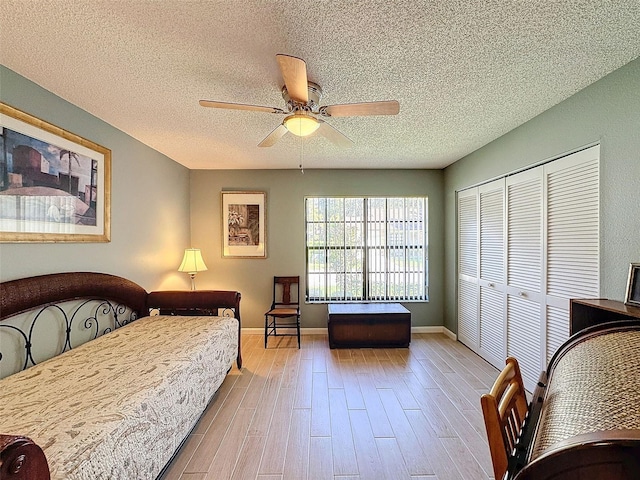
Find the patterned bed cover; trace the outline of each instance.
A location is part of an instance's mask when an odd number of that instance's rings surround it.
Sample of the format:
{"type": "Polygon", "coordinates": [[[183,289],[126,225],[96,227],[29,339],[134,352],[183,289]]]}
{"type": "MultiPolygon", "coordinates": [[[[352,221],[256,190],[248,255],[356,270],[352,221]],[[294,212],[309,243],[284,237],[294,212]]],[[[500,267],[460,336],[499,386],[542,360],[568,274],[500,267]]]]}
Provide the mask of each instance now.
{"type": "Polygon", "coordinates": [[[77,480],[156,478],[200,417],[207,404],[221,384],[237,356],[238,336],[238,320],[231,317],[197,316],[154,316],[143,318],[35,366],[0,380],[0,433],[28,436],[41,446],[48,460],[52,479],[77,480]]]}

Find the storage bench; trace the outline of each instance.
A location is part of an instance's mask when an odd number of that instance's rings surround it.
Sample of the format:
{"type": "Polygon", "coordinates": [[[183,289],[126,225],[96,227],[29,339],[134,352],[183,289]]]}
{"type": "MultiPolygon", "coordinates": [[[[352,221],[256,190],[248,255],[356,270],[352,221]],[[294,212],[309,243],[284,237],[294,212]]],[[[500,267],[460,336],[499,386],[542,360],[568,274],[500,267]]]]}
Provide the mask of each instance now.
{"type": "Polygon", "coordinates": [[[408,347],[411,339],[411,312],[399,303],[354,303],[352,304],[328,304],[328,332],[330,348],[388,347],[408,347]]]}

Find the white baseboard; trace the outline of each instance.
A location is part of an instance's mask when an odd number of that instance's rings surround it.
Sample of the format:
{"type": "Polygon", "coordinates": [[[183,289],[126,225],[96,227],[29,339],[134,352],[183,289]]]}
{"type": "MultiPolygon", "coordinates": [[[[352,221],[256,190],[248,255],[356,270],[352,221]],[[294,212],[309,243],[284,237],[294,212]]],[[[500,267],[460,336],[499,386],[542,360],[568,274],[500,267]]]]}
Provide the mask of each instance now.
{"type": "Polygon", "coordinates": [[[445,327],[439,326],[416,326],[411,328],[411,332],[414,333],[443,333],[443,328],[445,327]]]}
{"type": "MultiPolygon", "coordinates": [[[[442,333],[453,340],[457,340],[456,334],[447,329],[443,326],[417,326],[411,328],[412,333],[442,333]]],[[[311,335],[328,334],[328,328],[301,328],[301,335],[311,335]]],[[[264,335],[264,328],[242,328],[242,335],[264,335]]]]}
{"type": "Polygon", "coordinates": [[[264,328],[243,328],[241,329],[242,335],[264,335],[264,328]]]}
{"type": "Polygon", "coordinates": [[[309,334],[307,335],[314,334],[328,334],[328,329],[326,328],[301,328],[301,333],[302,335],[309,334]]]}
{"type": "Polygon", "coordinates": [[[457,341],[457,336],[456,334],[445,327],[441,327],[443,328],[443,334],[451,339],[455,341],[457,341]]]}
{"type": "MultiPolygon", "coordinates": [[[[328,333],[328,328],[301,328],[301,335],[324,334],[328,333]]],[[[242,335],[264,335],[264,328],[242,328],[242,335]]]]}

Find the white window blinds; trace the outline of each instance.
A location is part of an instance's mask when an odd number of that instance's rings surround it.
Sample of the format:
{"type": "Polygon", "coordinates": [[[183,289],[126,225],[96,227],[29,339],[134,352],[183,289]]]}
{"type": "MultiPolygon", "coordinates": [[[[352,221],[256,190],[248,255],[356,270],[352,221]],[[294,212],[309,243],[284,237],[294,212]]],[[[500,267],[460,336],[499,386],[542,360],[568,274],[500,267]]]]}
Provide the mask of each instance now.
{"type": "Polygon", "coordinates": [[[392,301],[423,301],[428,299],[427,284],[427,232],[428,206],[426,197],[365,198],[343,197],[311,197],[306,200],[307,302],[392,301]]]}

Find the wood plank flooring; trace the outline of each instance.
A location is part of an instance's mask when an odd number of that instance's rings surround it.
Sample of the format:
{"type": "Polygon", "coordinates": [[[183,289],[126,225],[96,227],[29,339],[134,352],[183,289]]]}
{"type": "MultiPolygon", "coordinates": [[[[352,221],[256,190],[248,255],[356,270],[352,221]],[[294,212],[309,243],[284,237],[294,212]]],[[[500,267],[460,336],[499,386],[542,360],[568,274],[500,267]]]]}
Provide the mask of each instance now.
{"type": "Polygon", "coordinates": [[[243,340],[244,365],[241,371],[233,368],[162,480],[305,480],[374,480],[381,479],[480,480],[494,478],[479,403],[480,395],[489,390],[499,371],[461,344],[439,334],[413,334],[410,347],[403,349],[329,349],[327,335],[303,335],[300,351],[292,337],[271,337],[268,349],[264,349],[262,335],[244,335],[243,340]]]}

